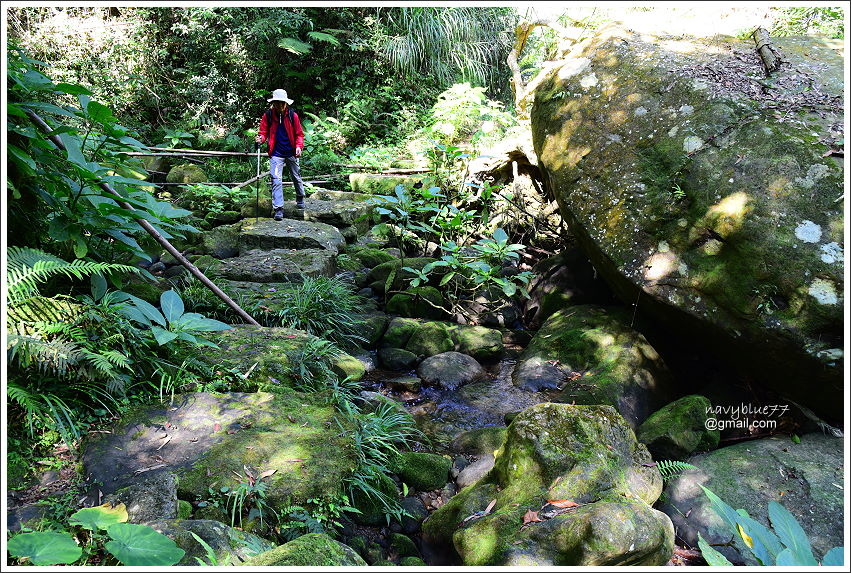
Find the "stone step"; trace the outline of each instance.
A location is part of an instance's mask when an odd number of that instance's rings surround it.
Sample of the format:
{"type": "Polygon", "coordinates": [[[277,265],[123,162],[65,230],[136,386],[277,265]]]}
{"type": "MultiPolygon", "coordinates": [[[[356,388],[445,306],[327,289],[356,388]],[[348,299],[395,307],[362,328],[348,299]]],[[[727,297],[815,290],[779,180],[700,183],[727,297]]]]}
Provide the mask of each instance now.
{"type": "Polygon", "coordinates": [[[334,276],[336,269],[336,252],[321,248],[303,248],[301,249],[290,249],[250,250],[239,256],[223,260],[218,273],[222,278],[237,281],[247,281],[259,283],[284,282],[294,282],[301,281],[303,277],[334,276]]]}

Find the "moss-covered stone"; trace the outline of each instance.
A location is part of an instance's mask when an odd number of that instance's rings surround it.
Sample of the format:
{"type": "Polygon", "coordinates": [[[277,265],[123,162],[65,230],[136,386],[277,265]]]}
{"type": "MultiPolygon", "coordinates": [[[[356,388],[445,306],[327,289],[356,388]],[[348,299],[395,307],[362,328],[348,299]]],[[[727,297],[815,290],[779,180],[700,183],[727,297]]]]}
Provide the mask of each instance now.
{"type": "Polygon", "coordinates": [[[503,427],[495,426],[491,427],[480,428],[464,432],[458,435],[452,442],[452,448],[454,451],[479,456],[487,454],[492,454],[503,445],[506,437],[507,428],[503,427]]]}
{"type": "Polygon", "coordinates": [[[372,349],[376,348],[384,335],[387,329],[390,319],[385,313],[375,311],[364,315],[361,321],[362,328],[360,334],[366,339],[363,343],[363,346],[368,349],[372,349]]]}
{"type": "Polygon", "coordinates": [[[679,399],[665,406],[647,418],[636,431],[637,439],[646,445],[655,459],[660,460],[671,459],[684,460],[693,453],[715,449],[718,445],[721,433],[716,429],[708,430],[706,420],[710,417],[711,402],[701,395],[691,395],[679,399]]]}
{"type": "Polygon", "coordinates": [[[240,565],[252,567],[283,566],[297,567],[318,566],[332,567],[339,566],[366,566],[367,564],[353,549],[333,539],[326,534],[310,533],[299,537],[283,545],[256,555],[240,565]]]}
{"type": "Polygon", "coordinates": [[[773,74],[769,91],[753,89],[751,78],[763,74],[759,60],[739,61],[738,51],[752,49],[752,39],[681,37],[674,48],[669,42],[610,27],[557,64],[536,89],[531,116],[534,145],[545,180],[556,195],[563,217],[594,266],[619,297],[681,336],[695,338],[756,380],[810,407],[837,424],[842,419],[843,359],[839,359],[844,321],[844,213],[837,202],[844,189],[843,163],[829,155],[838,138],[833,129],[845,116],[841,104],[824,107],[818,101],[841,101],[844,63],[841,53],[820,41],[776,40],[781,51],[789,45],[789,65],[773,74]],[[703,74],[709,68],[726,70],[721,76],[703,74]],[[810,113],[808,105],[819,107],[820,114],[810,113]],[[818,77],[813,85],[803,78],[818,77]]]}
{"type": "Polygon", "coordinates": [[[464,489],[430,516],[422,528],[430,543],[451,543],[465,565],[508,565],[531,564],[566,565],[633,563],[647,565],[662,565],[669,559],[673,548],[673,529],[667,517],[649,507],[661,494],[662,480],[657,469],[645,467],[651,458],[645,447],[638,443],[626,422],[611,406],[581,406],[547,403],[531,407],[519,414],[508,428],[505,444],[498,450],[493,470],[476,483],[464,489]],[[547,516],[544,511],[549,499],[566,499],[581,504],[578,509],[547,516]],[[544,521],[522,529],[523,516],[528,509],[542,512],[544,521]],[[468,516],[484,510],[494,500],[491,514],[458,525],[468,516]],[[598,521],[606,527],[587,526],[598,521]]]}
{"type": "Polygon", "coordinates": [[[414,542],[406,535],[399,533],[391,533],[388,540],[390,548],[401,558],[412,556],[419,558],[420,554],[414,542]]]}
{"type": "Polygon", "coordinates": [[[275,249],[326,249],[332,251],[335,255],[342,250],[345,241],[337,228],[328,224],[294,219],[285,219],[281,222],[266,218],[257,219],[247,219],[240,223],[239,245],[241,254],[254,249],[270,250],[275,249]]]}
{"type": "Polygon", "coordinates": [[[142,299],[154,305],[158,305],[161,296],[164,291],[165,290],[156,284],[152,284],[146,281],[135,280],[122,287],[123,291],[142,299]]]}
{"type": "Polygon", "coordinates": [[[177,519],[189,519],[193,512],[193,508],[191,503],[185,500],[178,500],[178,504],[177,519]]]}
{"type": "Polygon", "coordinates": [[[396,348],[382,348],[378,350],[378,358],[381,364],[386,368],[390,370],[405,371],[415,367],[418,361],[418,356],[408,350],[396,348]]]}
{"type": "Polygon", "coordinates": [[[428,357],[451,351],[455,348],[451,333],[447,324],[440,322],[427,322],[412,334],[405,347],[405,349],[419,356],[428,357]]]}
{"type": "Polygon", "coordinates": [[[436,259],[425,257],[416,258],[395,259],[379,264],[371,269],[366,279],[367,283],[375,293],[382,295],[386,292],[388,280],[393,273],[393,277],[390,282],[390,290],[399,290],[406,286],[408,280],[416,276],[409,271],[403,270],[402,267],[409,267],[415,269],[420,270],[427,264],[434,261],[436,259]]]}
{"type": "Polygon", "coordinates": [[[392,319],[388,325],[380,343],[380,347],[401,348],[405,348],[413,333],[420,329],[422,325],[421,321],[409,318],[396,317],[392,319]]]}
{"type": "Polygon", "coordinates": [[[424,567],[428,565],[419,557],[413,556],[407,556],[400,559],[399,565],[405,567],[424,567]]]}
{"type": "Polygon", "coordinates": [[[504,353],[504,349],[501,331],[481,326],[456,325],[451,329],[456,351],[472,356],[481,361],[491,361],[499,358],[504,353]]]}
{"type": "Polygon", "coordinates": [[[370,269],[382,263],[394,260],[395,257],[383,250],[372,248],[363,248],[353,253],[354,257],[361,262],[362,265],[370,269]]]}
{"type": "Polygon", "coordinates": [[[447,314],[443,307],[445,301],[441,293],[435,287],[425,286],[411,288],[395,294],[387,301],[386,310],[389,314],[393,314],[405,317],[435,319],[444,318],[447,314]]]}
{"type": "Polygon", "coordinates": [[[184,183],[188,184],[199,183],[203,183],[208,181],[207,176],[203,169],[195,164],[187,163],[176,165],[170,169],[166,178],[166,182],[171,183],[184,183]]]}
{"type": "Polygon", "coordinates": [[[423,181],[424,175],[389,175],[370,173],[351,173],[349,176],[349,183],[354,193],[388,195],[395,196],[395,189],[397,185],[402,185],[409,189],[415,184],[423,181]]]}
{"type": "Polygon", "coordinates": [[[213,277],[217,275],[221,265],[221,261],[213,256],[207,255],[201,255],[194,260],[193,264],[206,275],[209,277],[213,277]]]}
{"type": "MultiPolygon", "coordinates": [[[[352,505],[362,513],[352,515],[354,520],[358,524],[375,526],[382,525],[387,525],[387,517],[384,509],[380,501],[358,489],[353,492],[352,505]]],[[[377,476],[377,482],[373,484],[376,489],[391,499],[395,499],[398,495],[398,489],[391,478],[382,474],[377,476]]]]}
{"type": "Polygon", "coordinates": [[[198,566],[197,558],[209,565],[216,565],[224,567],[239,565],[245,561],[274,547],[273,543],[254,534],[236,529],[218,521],[197,519],[193,520],[165,519],[147,523],[150,527],[174,540],[178,547],[185,551],[185,556],[175,565],[182,566],[198,566]],[[193,533],[206,542],[212,549],[215,556],[215,563],[211,563],[206,550],[194,537],[193,533]]]}
{"type": "Polygon", "coordinates": [[[615,307],[602,308],[591,305],[579,305],[557,312],[551,316],[538,331],[522,354],[512,375],[515,385],[539,390],[543,387],[563,388],[563,400],[580,404],[611,404],[636,428],[651,413],[670,401],[674,391],[669,373],[662,359],[644,336],[629,327],[629,315],[622,309],[615,307]]]}
{"type": "Polygon", "coordinates": [[[446,457],[435,454],[415,452],[402,452],[391,461],[390,469],[396,473],[404,482],[420,491],[431,491],[442,487],[447,483],[449,470],[452,464],[452,460],[446,457]]]}

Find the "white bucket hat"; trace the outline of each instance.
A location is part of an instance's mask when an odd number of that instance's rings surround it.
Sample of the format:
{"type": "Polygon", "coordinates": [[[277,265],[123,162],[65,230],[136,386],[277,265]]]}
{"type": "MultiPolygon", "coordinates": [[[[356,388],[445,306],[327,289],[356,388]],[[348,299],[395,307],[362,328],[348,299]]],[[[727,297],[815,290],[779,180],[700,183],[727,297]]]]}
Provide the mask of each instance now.
{"type": "Polygon", "coordinates": [[[285,101],[288,105],[292,105],[294,100],[288,98],[286,90],[280,89],[275,89],[272,94],[272,98],[267,100],[268,102],[277,101],[285,101]]]}

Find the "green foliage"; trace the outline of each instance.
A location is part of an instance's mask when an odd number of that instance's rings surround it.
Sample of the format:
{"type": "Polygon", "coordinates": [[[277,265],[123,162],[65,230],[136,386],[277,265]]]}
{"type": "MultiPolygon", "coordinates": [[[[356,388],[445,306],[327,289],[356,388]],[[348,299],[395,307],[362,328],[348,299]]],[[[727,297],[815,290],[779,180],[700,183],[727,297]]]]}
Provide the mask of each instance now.
{"type": "Polygon", "coordinates": [[[188,147],[192,145],[192,140],[195,139],[195,135],[181,130],[175,130],[164,128],[163,140],[159,145],[162,147],[169,147],[173,148],[188,147]]]}
{"type": "Polygon", "coordinates": [[[31,532],[14,535],[8,543],[9,554],[21,561],[27,561],[39,566],[75,563],[84,556],[83,565],[93,556],[105,557],[104,552],[113,556],[120,564],[130,566],[166,566],[176,564],[186,553],[176,546],[175,542],[148,526],[125,523],[129,517],[123,504],[114,507],[105,504],[97,507],[81,509],[71,516],[69,523],[72,527],[70,532],[31,532]],[[77,545],[75,538],[85,541],[82,547],[77,545]],[[100,532],[106,530],[105,536],[100,532]]]}
{"type": "MultiPolygon", "coordinates": [[[[710,501],[712,508],[724,522],[730,531],[752,554],[761,565],[772,566],[814,566],[818,565],[805,532],[795,517],[779,503],[771,501],[768,508],[769,517],[771,524],[770,528],[754,520],[742,509],[735,510],[706,487],[700,486],[710,501]]],[[[843,549],[838,547],[828,551],[821,564],[843,565],[843,549]]],[[[730,563],[701,539],[702,543],[701,548],[709,547],[707,562],[711,565],[729,565],[730,563]]]]}
{"type": "Polygon", "coordinates": [[[684,471],[690,469],[697,469],[694,465],[684,462],[676,460],[659,460],[656,466],[665,482],[669,481],[678,476],[684,471]]]}
{"type": "Polygon", "coordinates": [[[211,213],[216,214],[229,210],[239,211],[243,201],[254,196],[254,191],[244,187],[235,190],[223,185],[191,184],[185,186],[176,199],[174,204],[186,209],[200,213],[202,217],[211,213]]]}
{"type": "Polygon", "coordinates": [[[200,565],[205,566],[218,566],[219,564],[218,559],[215,552],[210,545],[196,534],[190,531],[192,536],[202,547],[205,550],[207,561],[205,561],[198,557],[195,557],[196,562],[200,565]]]}
{"type": "Polygon", "coordinates": [[[345,348],[349,348],[364,340],[358,333],[360,329],[360,310],[363,306],[362,299],[352,292],[351,285],[336,277],[305,277],[302,283],[283,295],[281,303],[285,306],[274,318],[275,323],[280,326],[302,330],[319,337],[325,338],[345,348]]]}
{"type": "Polygon", "coordinates": [[[486,141],[498,139],[510,127],[516,125],[516,120],[513,115],[504,110],[504,104],[487,98],[484,87],[474,86],[466,82],[453,85],[440,94],[436,102],[430,110],[431,120],[429,131],[431,137],[444,145],[451,145],[462,141],[469,142],[477,146],[486,141]]]}
{"type": "Polygon", "coordinates": [[[844,39],[844,9],[840,7],[814,6],[802,6],[798,7],[792,7],[772,8],[775,15],[775,20],[770,30],[770,34],[776,36],[807,35],[825,36],[829,38],[838,39],[844,39]]]}
{"type": "Polygon", "coordinates": [[[198,313],[186,312],[183,301],[173,288],[162,293],[160,300],[160,310],[149,303],[135,296],[124,293],[128,304],[121,307],[121,311],[127,318],[148,328],[151,335],[158,345],[162,346],[175,341],[185,341],[195,344],[215,347],[215,345],[201,336],[202,333],[224,330],[232,327],[220,321],[207,318],[198,313]]]}

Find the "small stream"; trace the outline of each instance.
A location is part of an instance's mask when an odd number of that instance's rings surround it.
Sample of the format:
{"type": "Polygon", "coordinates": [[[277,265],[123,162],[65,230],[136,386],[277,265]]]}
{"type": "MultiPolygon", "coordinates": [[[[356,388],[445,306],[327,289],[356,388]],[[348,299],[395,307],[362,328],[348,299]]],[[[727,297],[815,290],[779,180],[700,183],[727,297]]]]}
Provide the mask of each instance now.
{"type": "Polygon", "coordinates": [[[415,419],[417,426],[430,440],[430,451],[437,453],[449,453],[452,440],[462,432],[485,427],[506,425],[505,415],[516,413],[536,404],[553,401],[555,395],[548,392],[532,392],[520,389],[512,383],[511,376],[517,360],[517,351],[509,350],[499,362],[485,367],[487,374],[483,380],[465,385],[453,391],[435,387],[425,387],[418,393],[401,393],[390,391],[382,382],[406,373],[415,376],[415,372],[394,372],[377,370],[366,375],[370,388],[402,402],[415,419]]]}

